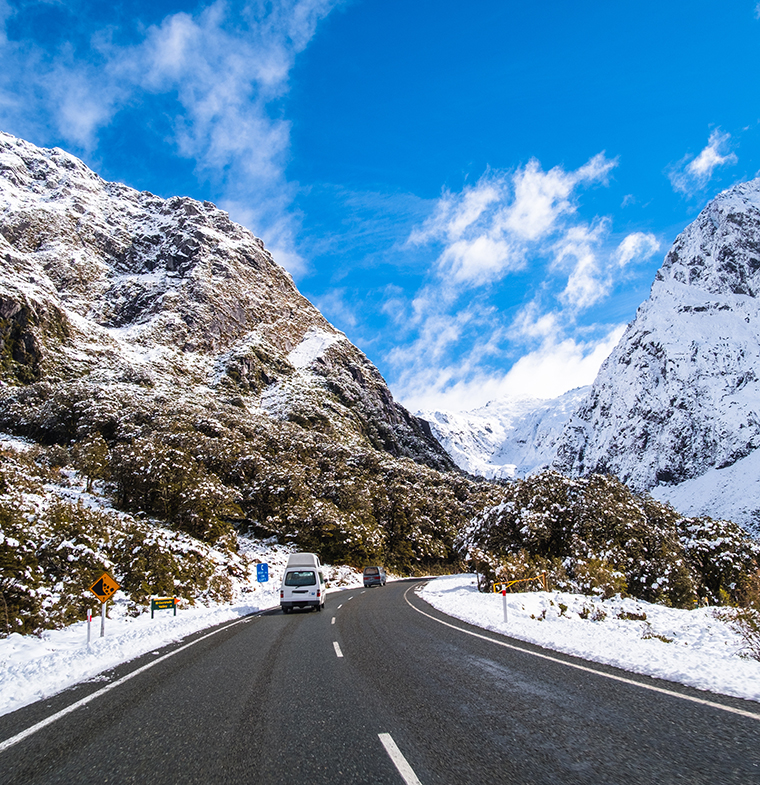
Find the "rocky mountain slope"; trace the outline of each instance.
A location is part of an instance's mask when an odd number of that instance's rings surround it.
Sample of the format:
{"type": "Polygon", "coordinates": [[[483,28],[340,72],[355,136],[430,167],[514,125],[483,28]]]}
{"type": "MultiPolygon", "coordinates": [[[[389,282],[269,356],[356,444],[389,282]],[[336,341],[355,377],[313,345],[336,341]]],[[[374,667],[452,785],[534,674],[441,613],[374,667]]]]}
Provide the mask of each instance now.
{"type": "MultiPolygon", "coordinates": [[[[0,137],[0,344],[0,377],[10,385],[86,379],[88,384],[137,386],[141,390],[197,393],[201,388],[244,409],[264,411],[284,419],[305,420],[329,430],[341,438],[359,437],[391,455],[409,457],[436,468],[451,469],[451,462],[423,425],[396,403],[377,369],[298,292],[291,278],[272,258],[261,241],[211,204],[178,197],[167,200],[102,180],[79,160],[60,150],[42,150],[3,133],[0,137]]],[[[55,432],[46,438],[74,438],[75,434],[55,432]]]]}
{"type": "MultiPolygon", "coordinates": [[[[555,468],[578,476],[594,472],[613,472],[635,489],[676,486],[722,470],[726,483],[719,493],[726,501],[744,496],[748,505],[733,514],[747,524],[756,516],[760,500],[747,497],[742,473],[724,471],[753,454],[760,444],[760,179],[734,187],[717,196],[675,241],[654,281],[649,299],[642,305],[616,348],[603,365],[586,400],[569,421],[558,447],[555,468]]],[[[692,510],[715,515],[724,514],[719,498],[713,497],[712,509],[692,510]]]]}
{"type": "Polygon", "coordinates": [[[548,400],[530,399],[513,399],[493,401],[478,409],[462,413],[439,411],[417,412],[417,415],[428,422],[433,433],[460,468],[472,474],[492,478],[524,477],[532,472],[550,465],[556,454],[556,444],[569,417],[586,397],[589,387],[572,390],[557,398],[548,400]]]}

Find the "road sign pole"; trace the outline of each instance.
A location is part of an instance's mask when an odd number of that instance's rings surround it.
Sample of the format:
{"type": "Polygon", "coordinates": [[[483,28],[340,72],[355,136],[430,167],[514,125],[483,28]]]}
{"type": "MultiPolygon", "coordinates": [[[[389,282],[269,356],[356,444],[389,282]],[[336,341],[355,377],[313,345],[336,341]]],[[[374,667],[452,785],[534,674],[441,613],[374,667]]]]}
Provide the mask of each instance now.
{"type": "Polygon", "coordinates": [[[92,612],[91,608],[87,608],[87,644],[89,649],[91,637],[91,630],[92,612]]]}
{"type": "Polygon", "coordinates": [[[106,608],[107,601],[102,603],[101,608],[101,623],[100,638],[104,637],[105,632],[105,628],[106,608]]]}

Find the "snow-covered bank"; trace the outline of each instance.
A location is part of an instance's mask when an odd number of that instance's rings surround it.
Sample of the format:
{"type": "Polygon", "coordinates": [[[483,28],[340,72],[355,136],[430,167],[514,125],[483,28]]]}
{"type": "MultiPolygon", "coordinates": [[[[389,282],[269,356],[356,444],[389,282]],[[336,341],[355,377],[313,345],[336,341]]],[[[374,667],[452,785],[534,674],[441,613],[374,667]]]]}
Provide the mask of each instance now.
{"type": "MultiPolygon", "coordinates": [[[[118,591],[109,605],[104,637],[100,638],[100,617],[92,619],[90,647],[87,646],[87,622],[78,622],[63,629],[46,631],[40,636],[14,634],[0,640],[0,716],[55,694],[75,684],[89,680],[98,680],[101,673],[163,646],[180,640],[191,634],[263,609],[278,606],[280,581],[291,548],[240,537],[239,542],[240,553],[269,564],[269,582],[249,585],[242,601],[234,604],[219,604],[208,607],[180,608],[175,617],[171,611],[156,611],[152,620],[149,610],[137,617],[128,616],[126,599],[118,591]]],[[[331,591],[362,586],[361,573],[345,566],[335,567],[324,565],[331,591]]]]}
{"type": "Polygon", "coordinates": [[[59,630],[45,632],[39,637],[15,633],[0,641],[0,715],[55,694],[72,685],[89,680],[97,680],[100,673],[165,645],[175,642],[192,633],[247,614],[259,609],[257,605],[244,605],[178,610],[176,618],[171,611],[157,611],[153,620],[148,612],[136,618],[118,615],[119,605],[113,605],[112,617],[106,620],[106,635],[100,639],[100,617],[92,619],[91,646],[87,647],[87,622],[80,622],[59,630]]]}
{"type": "Polygon", "coordinates": [[[483,628],[596,662],[722,694],[760,701],[760,662],[749,658],[740,635],[714,615],[715,608],[688,610],[669,608],[632,599],[600,599],[560,592],[517,593],[508,595],[508,623],[504,622],[502,595],[477,592],[474,574],[438,577],[419,591],[419,595],[432,606],[447,614],[483,628]]]}

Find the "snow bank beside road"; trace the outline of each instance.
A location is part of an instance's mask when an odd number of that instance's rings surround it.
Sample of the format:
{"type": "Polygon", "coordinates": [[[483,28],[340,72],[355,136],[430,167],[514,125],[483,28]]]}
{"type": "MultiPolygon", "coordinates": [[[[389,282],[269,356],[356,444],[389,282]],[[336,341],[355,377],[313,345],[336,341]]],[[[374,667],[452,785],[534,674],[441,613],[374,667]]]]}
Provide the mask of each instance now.
{"type": "Polygon", "coordinates": [[[25,636],[15,633],[0,641],[0,714],[6,713],[57,693],[74,684],[94,679],[102,672],[203,629],[258,611],[258,606],[244,605],[178,610],[176,618],[171,611],[157,611],[153,620],[149,613],[133,618],[120,614],[121,606],[115,605],[108,611],[114,617],[106,619],[105,637],[100,638],[100,617],[93,618],[89,649],[86,644],[87,622],[78,622],[63,629],[45,632],[42,636],[25,636]]]}
{"type": "Polygon", "coordinates": [[[760,662],[748,658],[741,637],[728,625],[715,617],[713,608],[686,610],[670,608],[631,599],[604,600],[560,592],[517,593],[507,595],[509,623],[504,623],[502,595],[477,592],[474,574],[438,577],[419,591],[419,595],[432,606],[449,615],[483,628],[589,660],[717,693],[760,701],[760,662]]]}

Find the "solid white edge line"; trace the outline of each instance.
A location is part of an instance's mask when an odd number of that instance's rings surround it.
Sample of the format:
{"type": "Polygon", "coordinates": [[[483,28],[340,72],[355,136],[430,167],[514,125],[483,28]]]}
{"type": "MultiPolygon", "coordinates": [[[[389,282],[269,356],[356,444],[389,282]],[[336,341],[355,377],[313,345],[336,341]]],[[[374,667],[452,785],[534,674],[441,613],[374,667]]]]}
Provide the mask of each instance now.
{"type": "Polygon", "coordinates": [[[0,753],[20,742],[66,715],[85,705],[105,693],[126,682],[172,656],[222,631],[241,623],[251,621],[251,617],[245,617],[224,626],[174,650],[133,671],[128,674],[53,714],[12,737],[0,742],[0,753]]]}
{"type": "Polygon", "coordinates": [[[337,658],[343,658],[343,654],[337,641],[334,641],[333,644],[337,658]]]}
{"type": "Polygon", "coordinates": [[[405,758],[389,733],[379,733],[378,736],[386,751],[407,785],[422,785],[414,771],[405,758]]]}
{"type": "Polygon", "coordinates": [[[407,597],[408,592],[416,586],[411,586],[404,594],[404,599],[413,610],[443,625],[467,634],[490,642],[506,648],[609,679],[694,703],[706,706],[760,721],[760,713],[755,713],[716,702],[648,684],[607,672],[561,659],[561,658],[538,652],[462,628],[437,618],[414,606],[407,597]]]}

